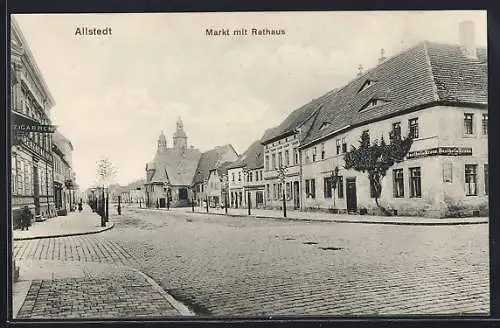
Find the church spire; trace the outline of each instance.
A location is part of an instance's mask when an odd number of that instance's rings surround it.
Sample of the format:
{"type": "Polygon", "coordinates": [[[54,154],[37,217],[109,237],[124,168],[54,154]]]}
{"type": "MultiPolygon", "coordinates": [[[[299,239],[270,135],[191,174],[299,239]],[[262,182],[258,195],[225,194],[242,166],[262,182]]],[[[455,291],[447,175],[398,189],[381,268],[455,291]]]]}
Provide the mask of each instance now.
{"type": "Polygon", "coordinates": [[[167,148],[167,143],[166,138],[162,130],[160,135],[158,139],[158,152],[166,152],[167,148]]]}
{"type": "Polygon", "coordinates": [[[187,148],[187,136],[183,129],[183,123],[180,116],[179,116],[176,124],[177,126],[176,131],[173,136],[173,138],[174,148],[181,154],[185,152],[187,148]]]}

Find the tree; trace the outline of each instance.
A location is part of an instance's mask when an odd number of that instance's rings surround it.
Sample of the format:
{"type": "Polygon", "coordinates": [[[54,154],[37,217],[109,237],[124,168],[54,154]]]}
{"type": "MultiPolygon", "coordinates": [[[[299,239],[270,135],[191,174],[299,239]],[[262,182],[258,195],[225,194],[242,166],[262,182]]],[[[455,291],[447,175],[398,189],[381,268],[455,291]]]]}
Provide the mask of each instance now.
{"type": "Polygon", "coordinates": [[[96,162],[96,167],[97,183],[100,185],[110,185],[113,181],[116,176],[117,171],[116,169],[112,164],[109,159],[105,158],[103,158],[96,162]]]}
{"type": "Polygon", "coordinates": [[[353,169],[363,173],[367,172],[376,204],[380,208],[385,212],[387,212],[379,203],[379,199],[381,195],[382,189],[381,181],[386,174],[388,169],[398,162],[403,161],[411,147],[413,141],[410,134],[405,138],[401,137],[400,131],[394,129],[389,133],[391,143],[387,144],[382,136],[380,142],[376,139],[370,146],[370,137],[367,131],[364,131],[361,136],[359,148],[352,146],[350,151],[346,153],[344,158],[345,162],[345,169],[353,169]]]}

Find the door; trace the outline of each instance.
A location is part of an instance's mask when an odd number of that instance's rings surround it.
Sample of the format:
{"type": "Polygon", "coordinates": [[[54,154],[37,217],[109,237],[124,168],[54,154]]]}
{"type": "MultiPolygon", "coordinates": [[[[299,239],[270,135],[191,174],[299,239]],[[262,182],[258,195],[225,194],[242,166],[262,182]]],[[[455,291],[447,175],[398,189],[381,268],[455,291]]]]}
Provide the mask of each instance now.
{"type": "Polygon", "coordinates": [[[164,198],[160,198],[160,205],[159,203],[160,208],[165,208],[166,206],[166,199],[164,198]]]}
{"type": "Polygon", "coordinates": [[[33,169],[33,177],[34,199],[35,211],[35,215],[40,215],[40,183],[39,178],[40,180],[39,174],[38,167],[34,166],[33,169]]]}
{"type": "Polygon", "coordinates": [[[299,187],[299,183],[300,182],[296,181],[294,183],[294,207],[295,209],[299,209],[300,207],[300,196],[299,198],[300,192],[299,187]]]}
{"type": "Polygon", "coordinates": [[[350,212],[356,212],[357,210],[357,205],[356,184],[356,179],[354,178],[347,178],[346,181],[346,193],[347,211],[350,212]]]}

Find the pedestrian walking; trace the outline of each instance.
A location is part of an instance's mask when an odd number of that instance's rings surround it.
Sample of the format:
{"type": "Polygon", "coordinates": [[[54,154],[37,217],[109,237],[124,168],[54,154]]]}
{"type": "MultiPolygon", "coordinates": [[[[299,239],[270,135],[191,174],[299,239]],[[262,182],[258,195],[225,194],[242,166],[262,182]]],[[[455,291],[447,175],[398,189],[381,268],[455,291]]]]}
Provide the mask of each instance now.
{"type": "Polygon", "coordinates": [[[78,204],[78,209],[80,213],[83,209],[83,206],[81,198],[78,204]]]}

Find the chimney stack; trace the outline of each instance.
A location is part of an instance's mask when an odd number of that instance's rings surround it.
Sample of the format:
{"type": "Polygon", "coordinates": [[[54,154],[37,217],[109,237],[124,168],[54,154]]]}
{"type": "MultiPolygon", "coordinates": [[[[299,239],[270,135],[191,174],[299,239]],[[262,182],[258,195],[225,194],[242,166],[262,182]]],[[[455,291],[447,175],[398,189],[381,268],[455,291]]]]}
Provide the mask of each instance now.
{"type": "Polygon", "coordinates": [[[359,76],[363,75],[363,66],[360,64],[358,67],[358,71],[357,76],[359,76]]]}
{"type": "Polygon", "coordinates": [[[382,48],[380,51],[380,57],[378,61],[380,65],[386,58],[384,55],[385,54],[385,50],[382,48]]]}
{"type": "Polygon", "coordinates": [[[471,59],[477,59],[475,39],[475,29],[473,21],[462,21],[459,26],[459,36],[461,49],[465,56],[471,59]]]}

